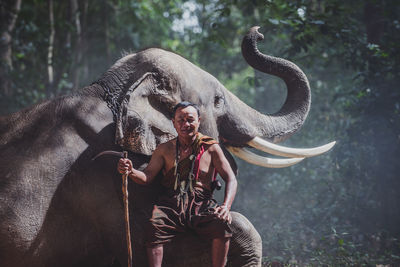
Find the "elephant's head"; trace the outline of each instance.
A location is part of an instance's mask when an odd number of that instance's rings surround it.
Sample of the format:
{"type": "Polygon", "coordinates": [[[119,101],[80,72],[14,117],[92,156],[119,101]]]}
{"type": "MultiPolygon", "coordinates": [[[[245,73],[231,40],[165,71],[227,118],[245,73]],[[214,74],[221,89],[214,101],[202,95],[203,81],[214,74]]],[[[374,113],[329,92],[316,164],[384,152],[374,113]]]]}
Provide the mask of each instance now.
{"type": "Polygon", "coordinates": [[[180,56],[160,49],[149,49],[123,57],[102,76],[96,83],[102,86],[105,91],[105,98],[114,115],[117,127],[116,132],[116,142],[125,148],[137,153],[149,155],[153,152],[157,145],[175,137],[176,133],[171,120],[172,109],[178,103],[185,100],[196,104],[200,107],[201,119],[200,131],[217,139],[233,153],[242,158],[254,164],[270,167],[282,167],[294,164],[306,157],[317,155],[329,150],[334,144],[334,142],[324,146],[310,149],[295,149],[279,146],[273,143],[281,141],[288,137],[301,127],[309,111],[311,100],[309,84],[305,74],[294,64],[286,60],[265,55],[259,52],[257,48],[257,41],[264,38],[258,31],[258,27],[253,27],[244,38],[242,44],[242,53],[247,62],[257,70],[280,77],[285,81],[288,89],[287,99],[282,107],[277,113],[270,115],[261,114],[244,103],[226,89],[217,79],[180,56]],[[258,156],[243,148],[248,145],[269,153],[289,158],[287,159],[272,159],[258,156]]]}

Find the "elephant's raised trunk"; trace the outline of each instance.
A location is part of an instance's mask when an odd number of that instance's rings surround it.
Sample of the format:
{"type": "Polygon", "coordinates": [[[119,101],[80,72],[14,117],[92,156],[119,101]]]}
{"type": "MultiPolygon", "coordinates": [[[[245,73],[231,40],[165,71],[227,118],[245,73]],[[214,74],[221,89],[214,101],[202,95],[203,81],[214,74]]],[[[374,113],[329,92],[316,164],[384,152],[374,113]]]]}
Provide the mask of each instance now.
{"type": "Polygon", "coordinates": [[[279,168],[289,166],[298,163],[306,157],[312,157],[323,153],[329,150],[334,146],[335,142],[332,142],[323,146],[306,149],[296,149],[279,146],[274,144],[287,138],[301,127],[305,120],[309,111],[311,100],[310,86],[307,78],[300,68],[293,63],[283,59],[265,55],[260,52],[257,47],[257,41],[263,39],[263,35],[258,32],[258,27],[252,27],[243,39],[242,44],[242,53],[246,61],[254,68],[260,71],[277,76],[283,79],[287,86],[288,91],[287,98],[283,106],[277,113],[270,115],[264,115],[249,107],[231,95],[231,99],[239,106],[241,111],[250,122],[243,133],[241,140],[246,142],[250,146],[265,152],[280,156],[287,157],[287,159],[278,159],[259,156],[244,148],[228,146],[229,151],[250,163],[266,167],[279,168]],[[259,137],[267,137],[271,142],[265,140],[259,137]],[[250,141],[246,138],[252,138],[250,141]]]}
{"type": "Polygon", "coordinates": [[[277,76],[283,79],[287,86],[288,93],[287,98],[283,106],[277,113],[270,115],[264,115],[259,113],[253,118],[255,127],[258,129],[257,135],[266,137],[275,143],[284,140],[300,128],[306,119],[311,103],[311,95],[309,83],[307,78],[300,68],[290,61],[262,54],[257,47],[257,40],[263,40],[263,35],[258,32],[258,27],[252,27],[242,40],[242,52],[243,56],[250,66],[262,72],[277,76]]]}

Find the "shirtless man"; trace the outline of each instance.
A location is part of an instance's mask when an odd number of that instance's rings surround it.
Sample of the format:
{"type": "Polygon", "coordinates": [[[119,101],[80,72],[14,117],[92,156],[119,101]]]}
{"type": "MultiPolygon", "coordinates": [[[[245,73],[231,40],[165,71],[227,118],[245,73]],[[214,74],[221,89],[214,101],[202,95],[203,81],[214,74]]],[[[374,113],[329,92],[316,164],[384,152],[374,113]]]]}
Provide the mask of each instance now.
{"type": "Polygon", "coordinates": [[[152,218],[150,220],[147,235],[147,253],[150,266],[161,266],[163,254],[163,244],[170,241],[176,234],[184,232],[189,229],[195,231],[198,235],[212,240],[212,266],[225,266],[231,234],[230,224],[232,219],[230,213],[230,209],[236,193],[237,183],[235,175],[217,142],[211,138],[202,135],[198,130],[200,123],[200,116],[198,106],[189,102],[182,102],[175,106],[172,121],[179,137],[159,145],[155,150],[147,167],[142,171],[137,170],[132,167],[132,162],[128,159],[121,159],[118,164],[118,171],[122,174],[128,172],[131,179],[138,184],[148,184],[152,182],[158,173],[162,170],[163,176],[161,183],[165,189],[154,206],[152,218]],[[223,204],[219,206],[212,200],[212,185],[216,172],[220,175],[225,182],[225,192],[223,204]]]}

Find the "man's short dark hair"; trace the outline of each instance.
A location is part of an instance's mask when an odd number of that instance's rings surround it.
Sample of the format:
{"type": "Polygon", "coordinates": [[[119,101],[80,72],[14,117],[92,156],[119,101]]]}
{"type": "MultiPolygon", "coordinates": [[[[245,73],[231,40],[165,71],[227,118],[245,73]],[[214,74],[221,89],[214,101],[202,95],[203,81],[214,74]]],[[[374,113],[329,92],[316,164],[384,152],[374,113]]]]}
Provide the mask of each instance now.
{"type": "Polygon", "coordinates": [[[175,118],[176,111],[180,108],[185,108],[189,106],[191,106],[196,109],[198,116],[199,118],[200,116],[200,112],[199,107],[195,104],[187,101],[183,101],[179,103],[173,108],[173,111],[172,118],[175,118]]]}

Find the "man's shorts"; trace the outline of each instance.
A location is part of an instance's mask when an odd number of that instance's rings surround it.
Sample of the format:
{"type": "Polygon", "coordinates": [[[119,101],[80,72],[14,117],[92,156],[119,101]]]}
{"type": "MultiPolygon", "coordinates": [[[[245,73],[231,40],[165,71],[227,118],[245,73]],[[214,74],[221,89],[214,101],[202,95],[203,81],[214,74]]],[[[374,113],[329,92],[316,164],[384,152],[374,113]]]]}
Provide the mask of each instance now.
{"type": "Polygon", "coordinates": [[[170,191],[159,198],[158,205],[154,205],[152,216],[149,222],[146,233],[147,238],[146,247],[152,247],[169,242],[178,234],[188,232],[193,232],[205,239],[228,238],[232,236],[232,230],[227,222],[217,217],[214,213],[217,206],[215,201],[211,199],[212,196],[210,191],[195,186],[193,192],[182,193],[170,191]]]}

